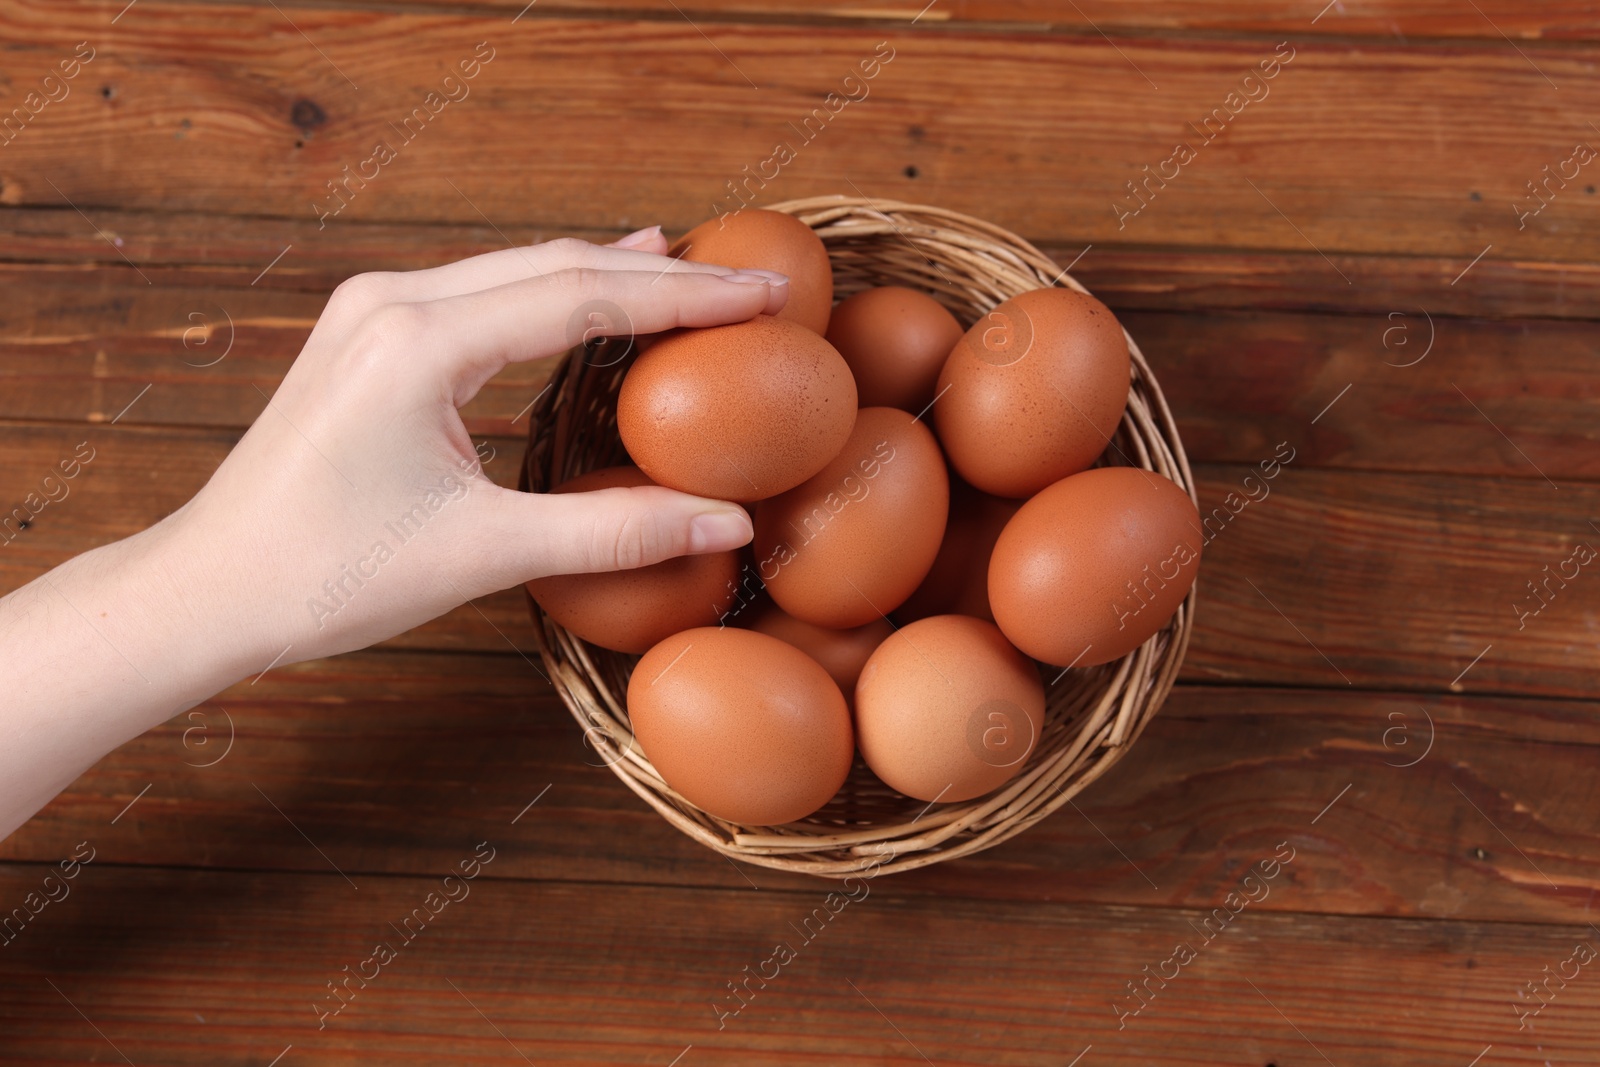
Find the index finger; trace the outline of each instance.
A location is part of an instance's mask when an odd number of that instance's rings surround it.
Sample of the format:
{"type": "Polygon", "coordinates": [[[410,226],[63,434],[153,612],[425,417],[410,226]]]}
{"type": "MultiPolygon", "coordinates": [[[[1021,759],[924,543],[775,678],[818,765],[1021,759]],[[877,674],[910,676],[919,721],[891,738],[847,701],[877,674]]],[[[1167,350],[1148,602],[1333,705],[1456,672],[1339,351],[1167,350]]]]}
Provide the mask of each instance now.
{"type": "Polygon", "coordinates": [[[507,364],[556,355],[589,336],[574,337],[574,324],[585,324],[585,309],[604,309],[608,314],[595,324],[595,336],[626,336],[659,332],[681,326],[702,327],[743,321],[762,313],[775,314],[787,301],[788,285],[751,272],[639,271],[576,268],[431,302],[402,306],[420,318],[414,325],[423,336],[449,331],[429,348],[446,353],[457,388],[456,404],[466,404],[482,385],[507,364]]]}
{"type": "Polygon", "coordinates": [[[386,275],[385,284],[390,299],[401,301],[438,300],[494,288],[516,281],[574,268],[657,272],[680,271],[708,274],[734,274],[735,268],[711,264],[700,264],[642,250],[597,245],[574,238],[562,238],[536,245],[505,248],[437,267],[386,275]]]}

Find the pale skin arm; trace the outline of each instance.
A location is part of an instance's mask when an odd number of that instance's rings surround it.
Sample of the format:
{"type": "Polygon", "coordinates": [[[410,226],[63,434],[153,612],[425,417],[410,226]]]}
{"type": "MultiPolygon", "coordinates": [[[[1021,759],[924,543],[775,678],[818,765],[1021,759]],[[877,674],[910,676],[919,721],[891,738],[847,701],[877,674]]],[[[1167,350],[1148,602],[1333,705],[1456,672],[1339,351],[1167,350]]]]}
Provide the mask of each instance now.
{"type": "Polygon", "coordinates": [[[652,228],[605,247],[569,240],[496,252],[430,270],[356,276],[338,288],[271,402],[196,497],[155,526],[72,559],[0,600],[0,657],[9,698],[0,719],[0,838],[6,837],[107,752],[229,686],[269,668],[362,648],[421,624],[467,601],[544,575],[642,566],[676,555],[736,548],[752,537],[748,515],[736,505],[651,487],[559,495],[528,494],[498,487],[483,474],[458,410],[505,364],[559,354],[572,344],[571,323],[597,301],[621,308],[638,334],[739,321],[782,308],[788,280],[776,275],[668,260],[659,228],[652,228]],[[339,582],[347,567],[370,575],[338,600],[327,596],[324,582],[339,582]],[[397,537],[404,515],[420,516],[397,537]]]}

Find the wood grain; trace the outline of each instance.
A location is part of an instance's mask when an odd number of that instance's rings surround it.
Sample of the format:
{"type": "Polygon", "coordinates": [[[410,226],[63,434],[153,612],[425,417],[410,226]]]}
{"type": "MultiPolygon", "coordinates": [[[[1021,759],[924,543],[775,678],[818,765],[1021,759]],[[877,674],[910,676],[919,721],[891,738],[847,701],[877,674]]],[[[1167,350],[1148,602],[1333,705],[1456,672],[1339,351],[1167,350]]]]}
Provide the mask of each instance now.
{"type": "MultiPolygon", "coordinates": [[[[868,3],[833,0],[808,5],[791,0],[695,0],[681,4],[666,0],[544,0],[522,16],[533,19],[551,12],[615,13],[701,20],[754,17],[811,22],[832,19],[961,28],[970,23],[1001,23],[1014,30],[1041,32],[1159,33],[1166,37],[1195,32],[1363,34],[1384,37],[1480,37],[1500,40],[1502,33],[1523,40],[1593,40],[1600,32],[1600,9],[1590,0],[1568,0],[1531,6],[1510,0],[1491,0],[1466,7],[1443,0],[1349,0],[1323,10],[1313,3],[1290,7],[1265,0],[1190,2],[1179,0],[1086,0],[1066,5],[1048,0],[889,0],[868,3]]],[[[514,14],[525,10],[525,0],[486,0],[478,6],[514,14]]],[[[427,9],[426,0],[389,0],[387,7],[427,9]]],[[[368,7],[372,0],[341,0],[339,7],[368,7]]]]}
{"type": "MultiPolygon", "coordinates": [[[[549,229],[531,225],[348,222],[333,241],[320,241],[315,220],[97,210],[92,225],[69,208],[32,207],[0,212],[0,277],[8,287],[25,288],[39,273],[34,264],[53,264],[63,285],[77,277],[85,287],[112,285],[131,291],[154,284],[330,292],[342,279],[363,271],[419,269],[504,247],[571,235],[603,244],[623,235],[625,228],[549,229]],[[97,277],[107,267],[113,282],[97,277]]],[[[1074,237],[1041,241],[1044,250],[1115,308],[1161,310],[1268,309],[1388,314],[1397,310],[1455,317],[1600,319],[1600,263],[1484,259],[1463,275],[1460,258],[1335,254],[1328,258],[1357,285],[1329,287],[1328,263],[1314,251],[1254,252],[1223,247],[1192,249],[1099,242],[1074,237]]]]}
{"type": "MultiPolygon", "coordinates": [[[[728,205],[727,184],[792,140],[800,150],[756,195],[764,201],[831,192],[935,203],[990,219],[1035,241],[1114,307],[1153,359],[1196,465],[1208,536],[1194,640],[1174,695],[1122,763],[1052,817],[994,851],[873,883],[813,942],[797,929],[837,886],[730,863],[685,839],[615,781],[540,676],[521,591],[493,595],[364,653],[273,669],[118,749],[0,848],[0,1057],[3,1064],[857,1064],[1551,1064],[1592,1056],[1600,991],[1574,977],[1519,1031],[1519,992],[1599,939],[1595,668],[1600,583],[1593,566],[1530,591],[1600,532],[1593,324],[1600,316],[1598,161],[1518,223],[1530,183],[1600,136],[1600,4],[1593,0],[1305,0],[1076,0],[684,0],[302,0],[294,5],[212,0],[0,0],[0,118],[83,40],[98,51],[61,98],[0,147],[0,516],[86,439],[97,456],[14,540],[0,535],[0,590],[164,517],[198,490],[282,378],[333,285],[360,270],[410,269],[570,233],[602,241],[657,221],[676,234],[728,205]],[[497,850],[480,878],[321,1030],[314,1005],[464,859],[481,840],[497,850]],[[1282,40],[1296,56],[1212,143],[1191,131],[1282,40]],[[813,142],[792,131],[883,40],[896,56],[813,142]],[[413,142],[396,129],[480,41],[496,58],[413,142]],[[1214,942],[1199,930],[1281,843],[1295,858],[1214,942]],[[371,156],[380,137],[401,147],[337,217],[317,221],[330,182],[371,156]],[[714,1006],[782,940],[801,953],[721,1027],[714,1006]],[[1199,156],[1120,223],[1115,202],[1183,138],[1199,156]],[[1120,1029],[1117,1004],[1182,941],[1200,952],[1120,1029]],[[35,895],[81,841],[96,849],[66,898],[41,909],[35,895]],[[1258,464],[1295,453],[1269,481],[1258,464]]],[[[541,364],[499,375],[464,412],[470,431],[496,448],[489,475],[512,485],[541,364]]]]}
{"type": "MultiPolygon", "coordinates": [[[[1183,673],[1188,679],[1233,682],[1246,680],[1325,687],[1371,687],[1397,683],[1427,691],[1515,692],[1585,696],[1593,693],[1594,635],[1600,619],[1600,588],[1583,567],[1568,565],[1569,584],[1554,576],[1581,543],[1593,549],[1600,534],[1591,517],[1600,514],[1600,486],[1497,479],[1394,477],[1375,474],[1285,470],[1265,501],[1247,504],[1231,522],[1214,522],[1201,571],[1197,626],[1183,673]],[[1538,582],[1542,590],[1536,599],[1528,584],[1538,582]]],[[[1230,490],[1245,497],[1241,474],[1208,467],[1201,476],[1202,515],[1210,518],[1230,490]]]]}
{"type": "MultiPolygon", "coordinates": [[[[1299,851],[1293,874],[1258,905],[1262,910],[1486,921],[1581,923],[1600,875],[1590,764],[1600,737],[1600,706],[1592,702],[1180,686],[1125,760],[1067,807],[1007,844],[976,856],[893,877],[896,895],[1202,909],[1218,907],[1248,865],[1286,839],[1299,851]]],[[[332,873],[330,861],[359,882],[364,874],[421,874],[454,864],[462,824],[492,823],[507,847],[493,877],[811,891],[822,883],[761,868],[736,868],[671,828],[615,780],[533,668],[514,656],[364,653],[274,670],[254,685],[242,684],[127,745],[89,772],[2,846],[5,859],[52,862],[101,831],[137,796],[137,804],[117,825],[137,841],[138,862],[166,866],[332,873]],[[329,858],[308,847],[297,825],[329,858]]]]}
{"type": "MultiPolygon", "coordinates": [[[[325,305],[328,293],[254,287],[247,280],[199,270],[152,271],[149,284],[128,277],[127,271],[29,267],[29,277],[9,288],[12,299],[0,307],[0,382],[0,418],[154,426],[175,425],[244,429],[262,412],[304,344],[325,305]]],[[[469,433],[526,434],[527,408],[549,376],[548,360],[508,365],[462,409],[469,433]]]]}
{"type": "Polygon", "coordinates": [[[1292,442],[1304,467],[1475,474],[1499,478],[1592,480],[1600,475],[1600,405],[1594,384],[1596,330],[1587,324],[1541,320],[1494,321],[1435,317],[1416,305],[1378,315],[1246,312],[1179,314],[1123,311],[1120,318],[1146,354],[1174,411],[1186,451],[1203,462],[1260,462],[1282,441],[1292,442]]]}
{"type": "MultiPolygon", "coordinates": [[[[44,911],[0,956],[0,1055],[9,1063],[80,1061],[258,1066],[287,1051],[284,1064],[421,1063],[749,1064],[1063,1065],[1092,1045],[1093,1062],[1164,1065],[1214,1063],[1465,1064],[1492,1043],[1496,1063],[1574,1062],[1592,1049],[1595,989],[1578,978],[1556,993],[1531,1032],[1516,1030],[1515,990],[1596,937],[1585,925],[1556,928],[1275,914],[1247,907],[1208,943],[1195,931],[1205,914],[1103,906],[1024,905],[899,896],[886,881],[866,882],[806,939],[801,924],[826,904],[824,893],[529,883],[478,877],[406,941],[397,923],[441,889],[442,877],[341,879],[329,876],[145,870],[114,865],[137,844],[114,826],[95,836],[98,858],[80,872],[71,896],[44,911]],[[1115,997],[1171,956],[1179,942],[1195,952],[1119,1031],[1115,997]],[[714,1003],[741,1004],[727,986],[761,970],[781,941],[794,953],[721,1024],[714,1003]],[[326,983],[344,979],[345,966],[370,978],[319,1031],[317,1005],[336,1003],[326,983]],[[398,946],[381,969],[369,961],[378,942],[398,946]]],[[[482,840],[498,850],[487,874],[510,852],[500,823],[483,820],[458,826],[462,859],[482,840]]],[[[0,867],[0,899],[15,900],[41,883],[41,867],[0,867]]],[[[1275,881],[1293,878],[1298,854],[1275,881]]]]}
{"type": "MultiPolygon", "coordinates": [[[[515,225],[497,230],[484,222],[451,224],[353,222],[340,228],[334,241],[323,241],[315,218],[264,218],[110,210],[97,211],[91,224],[69,208],[26,207],[0,213],[0,261],[56,264],[66,273],[82,272],[86,277],[102,266],[125,273],[123,284],[150,284],[134,272],[135,265],[151,277],[176,268],[180,277],[259,288],[329,292],[344,278],[363,271],[413,269],[436,265],[513,244],[531,244],[562,235],[598,240],[613,240],[627,231],[590,229],[557,232],[515,225]]],[[[16,274],[16,268],[7,266],[8,277],[16,274]]]]}
{"type": "MultiPolygon", "coordinates": [[[[1593,326],[1575,321],[1520,319],[1505,322],[1437,317],[1417,305],[1380,314],[1148,312],[1116,306],[1153,365],[1175,414],[1191,460],[1256,464],[1284,440],[1294,441],[1302,467],[1482,474],[1522,478],[1593,479],[1600,475],[1600,419],[1595,418],[1593,326]],[[1313,426],[1310,421],[1348,385],[1351,390],[1313,426]]],[[[299,351],[324,304],[324,293],[250,286],[208,267],[155,272],[147,285],[120,271],[29,267],[0,272],[14,281],[1,308],[0,419],[109,422],[147,386],[152,387],[118,421],[118,425],[244,428],[255,418],[299,351]]],[[[507,366],[462,411],[469,433],[510,437],[527,430],[526,407],[544,385],[551,362],[507,366]]],[[[1128,294],[1112,286],[1106,298],[1119,306],[1128,294]]]]}
{"type": "MultiPolygon", "coordinates": [[[[1591,658],[1577,651],[1592,646],[1596,618],[1595,575],[1580,566],[1568,585],[1542,585],[1581,544],[1600,540],[1591,518],[1600,512],[1600,485],[1582,482],[1302,469],[1296,458],[1265,481],[1258,466],[1202,464],[1197,470],[1206,537],[1197,625],[1182,677],[1219,682],[1446,690],[1486,646],[1494,645],[1459,683],[1464,690],[1582,697],[1593,693],[1591,658]],[[1526,586],[1536,580],[1545,590],[1536,600],[1526,586]],[[1533,614],[1519,628],[1518,604],[1533,614]]],[[[237,432],[0,424],[0,445],[14,461],[0,472],[0,501],[20,502],[79,441],[90,440],[97,456],[72,484],[68,497],[41,510],[28,530],[0,546],[0,588],[15,588],[71,555],[146,527],[173,511],[198,490],[237,438],[237,432]]],[[[424,649],[530,650],[535,646],[520,589],[483,598],[392,640],[391,646],[424,649]]],[[[496,454],[485,470],[501,485],[513,485],[522,447],[520,438],[488,438],[496,454]]],[[[1340,405],[1367,402],[1353,391],[1340,405]]],[[[1257,462],[1274,461],[1275,447],[1257,462]]]]}
{"type": "MultiPolygon", "coordinates": [[[[899,35],[857,27],[541,18],[534,34],[506,19],[306,8],[292,26],[272,9],[144,3],[108,37],[103,4],[17,4],[0,40],[5,65],[41,75],[78,40],[105,42],[75,94],[46,110],[6,148],[0,203],[80,207],[90,218],[107,207],[316,219],[329,182],[370,158],[380,137],[402,144],[319,238],[332,240],[352,219],[622,227],[657,220],[678,231],[709,215],[744,166],[758,167],[796,127],[888,35],[900,43],[861,102],[844,106],[763,189],[764,198],[840,192],[938,202],[1038,238],[1339,253],[1380,252],[1456,258],[1464,269],[1481,252],[1501,259],[1588,260],[1600,226],[1589,179],[1574,178],[1521,230],[1512,202],[1591,133],[1580,117],[1600,110],[1593,49],[1575,45],[1524,57],[1498,40],[1440,46],[1301,40],[1289,65],[1129,223],[1113,202],[1184,139],[1275,47],[1269,39],[1125,40],[980,31],[899,35]],[[468,97],[440,112],[409,142],[394,131],[456,63],[485,40],[496,52],[468,97]],[[511,168],[484,146],[529,146],[511,168]],[[951,108],[937,101],[981,99],[979,108],[951,108]],[[537,150],[540,145],[583,146],[570,153],[537,150]]],[[[1327,287],[1354,284],[1329,266],[1327,287]]]]}

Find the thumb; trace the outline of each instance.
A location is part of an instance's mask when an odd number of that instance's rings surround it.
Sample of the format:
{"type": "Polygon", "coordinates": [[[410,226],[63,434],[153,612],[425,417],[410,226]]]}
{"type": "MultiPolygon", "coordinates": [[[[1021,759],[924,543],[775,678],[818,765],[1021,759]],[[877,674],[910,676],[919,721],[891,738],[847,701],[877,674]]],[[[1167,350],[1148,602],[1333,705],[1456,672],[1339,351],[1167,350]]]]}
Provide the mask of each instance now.
{"type": "Polygon", "coordinates": [[[682,555],[732,550],[750,542],[754,533],[749,515],[737,504],[707,499],[657,486],[611,488],[577,493],[542,494],[504,490],[495,496],[497,529],[492,532],[497,553],[511,572],[505,587],[552,574],[583,573],[637,568],[682,555]]]}

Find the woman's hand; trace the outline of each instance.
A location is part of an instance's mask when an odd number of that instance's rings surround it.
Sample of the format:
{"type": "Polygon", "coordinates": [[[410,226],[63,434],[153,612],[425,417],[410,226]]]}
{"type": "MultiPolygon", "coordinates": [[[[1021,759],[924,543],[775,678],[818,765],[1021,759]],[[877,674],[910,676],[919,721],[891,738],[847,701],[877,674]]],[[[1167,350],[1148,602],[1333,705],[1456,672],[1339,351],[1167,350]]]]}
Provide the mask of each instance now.
{"type": "Polygon", "coordinates": [[[611,329],[646,334],[677,326],[710,326],[776,312],[787,298],[786,279],[670,260],[657,228],[604,248],[572,239],[496,252],[431,270],[358,276],[339,286],[293,367],[256,422],[180,519],[188,542],[210,559],[241,607],[248,604],[257,648],[269,658],[289,647],[283,662],[319,657],[368,645],[418,625],[470,599],[548,574],[636,567],[685,553],[725,550],[750,540],[751,523],[741,507],[658,488],[614,489],[584,494],[534,495],[497,487],[485,476],[458,412],[505,364],[556,355],[572,347],[591,322],[624,319],[611,329]],[[590,316],[593,308],[621,309],[622,315],[590,316]]]}
{"type": "Polygon", "coordinates": [[[597,324],[588,313],[598,307],[625,334],[728,323],[779,310],[787,299],[787,278],[668,259],[658,227],[604,247],[570,239],[496,252],[430,270],[357,276],[339,287],[267,407],[197,496],[154,527],[81,555],[0,600],[0,656],[10,688],[7,713],[0,717],[0,837],[6,836],[106,752],[240,680],[279,665],[360,648],[411,628],[471,599],[545,574],[639,567],[678,554],[729,549],[749,541],[752,527],[742,508],[655,487],[543,496],[498,487],[484,475],[458,411],[505,364],[560,354],[597,324]]]}

